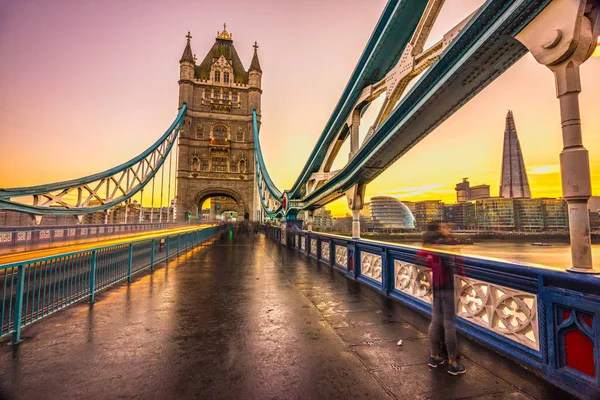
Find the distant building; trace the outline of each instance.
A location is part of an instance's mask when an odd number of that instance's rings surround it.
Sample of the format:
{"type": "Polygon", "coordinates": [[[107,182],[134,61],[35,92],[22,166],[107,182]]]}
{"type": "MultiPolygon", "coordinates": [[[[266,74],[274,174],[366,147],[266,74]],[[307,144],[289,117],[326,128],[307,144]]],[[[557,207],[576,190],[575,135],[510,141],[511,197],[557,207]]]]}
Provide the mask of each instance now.
{"type": "Polygon", "coordinates": [[[322,231],[332,231],[334,227],[334,220],[331,211],[323,207],[316,210],[313,215],[313,226],[315,230],[322,231]]]}
{"type": "Polygon", "coordinates": [[[598,212],[600,209],[600,196],[592,196],[588,201],[588,210],[598,212]]]}
{"type": "Polygon", "coordinates": [[[482,184],[482,185],[471,186],[470,191],[469,200],[473,201],[490,197],[490,185],[489,185],[482,184]]]}
{"type": "Polygon", "coordinates": [[[380,232],[392,232],[403,231],[409,229],[413,229],[416,227],[415,218],[409,208],[400,201],[395,198],[388,196],[377,196],[371,198],[370,207],[369,207],[374,230],[380,232]]]}
{"type": "Polygon", "coordinates": [[[544,231],[569,231],[569,225],[567,202],[563,199],[544,198],[542,200],[542,205],[544,217],[544,231]]]}
{"type": "Polygon", "coordinates": [[[463,203],[469,201],[470,197],[469,191],[470,189],[470,183],[468,182],[468,178],[463,178],[463,182],[456,184],[455,188],[457,197],[457,203],[463,203]]]}
{"type": "Polygon", "coordinates": [[[515,199],[514,206],[515,204],[515,212],[516,216],[515,221],[516,229],[520,231],[529,232],[535,232],[544,230],[544,215],[542,203],[542,199],[515,199]]]}
{"type": "Polygon", "coordinates": [[[600,231],[600,212],[598,211],[595,212],[590,210],[589,212],[590,224],[590,230],[593,231],[600,231]]]}
{"type": "Polygon", "coordinates": [[[506,117],[506,123],[504,135],[504,140],[502,162],[501,183],[499,196],[505,198],[530,198],[531,196],[527,175],[524,164],[523,156],[518,137],[512,111],[509,110],[506,117]]]}
{"type": "Polygon", "coordinates": [[[475,211],[477,228],[482,230],[497,231],[515,230],[515,215],[514,200],[510,198],[490,198],[475,201],[475,211]]]}
{"type": "MultiPolygon", "coordinates": [[[[339,217],[334,219],[334,226],[333,231],[340,233],[348,233],[352,232],[352,216],[348,215],[344,217],[339,217]]],[[[361,232],[369,232],[373,230],[373,224],[371,218],[360,213],[359,219],[361,226],[361,232]]]]}
{"type": "Polygon", "coordinates": [[[413,215],[414,217],[416,213],[416,203],[412,201],[408,201],[404,200],[401,202],[410,210],[413,215]]]}
{"type": "Polygon", "coordinates": [[[428,223],[434,221],[443,219],[443,203],[439,200],[430,200],[426,201],[420,201],[415,203],[415,212],[413,213],[416,220],[417,228],[422,230],[426,229],[428,223]]]}
{"type": "Polygon", "coordinates": [[[456,184],[455,188],[457,197],[457,203],[463,203],[469,201],[481,199],[490,197],[490,185],[477,185],[471,187],[468,178],[463,178],[463,182],[456,184]]]}
{"type": "Polygon", "coordinates": [[[472,202],[461,202],[463,203],[451,204],[443,204],[443,221],[447,223],[453,230],[471,230],[476,229],[475,210],[475,204],[472,202]]]}

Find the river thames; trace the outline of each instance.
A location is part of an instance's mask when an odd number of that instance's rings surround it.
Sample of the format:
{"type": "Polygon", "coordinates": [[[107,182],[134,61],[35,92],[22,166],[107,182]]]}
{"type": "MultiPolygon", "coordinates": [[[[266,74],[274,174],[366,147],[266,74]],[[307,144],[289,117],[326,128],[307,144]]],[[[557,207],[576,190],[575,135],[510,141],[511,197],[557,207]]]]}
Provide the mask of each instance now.
{"type": "MultiPolygon", "coordinates": [[[[503,240],[499,241],[490,240],[478,242],[472,245],[449,245],[441,246],[440,248],[447,251],[456,252],[466,255],[490,257],[513,262],[524,263],[538,264],[550,267],[564,269],[571,267],[571,262],[570,245],[566,243],[560,243],[550,242],[551,246],[544,247],[534,246],[526,242],[515,242],[503,240]]],[[[592,244],[592,249],[593,261],[595,268],[600,270],[600,244],[592,244]]],[[[420,246],[421,242],[409,241],[398,241],[395,243],[416,246],[420,246]]]]}

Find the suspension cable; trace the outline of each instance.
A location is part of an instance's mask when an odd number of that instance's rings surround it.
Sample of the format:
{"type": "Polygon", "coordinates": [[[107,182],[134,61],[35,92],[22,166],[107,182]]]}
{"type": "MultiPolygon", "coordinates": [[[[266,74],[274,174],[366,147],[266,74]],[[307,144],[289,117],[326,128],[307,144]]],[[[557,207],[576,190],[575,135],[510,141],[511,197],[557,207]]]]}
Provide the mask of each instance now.
{"type": "Polygon", "coordinates": [[[161,165],[161,181],[160,196],[160,200],[159,219],[159,223],[162,223],[162,214],[163,202],[164,182],[164,163],[162,167],[161,165]]]}
{"type": "Polygon", "coordinates": [[[151,200],[150,219],[150,223],[153,223],[153,214],[155,203],[154,197],[155,179],[155,174],[152,179],[152,185],[151,200]]]}
{"type": "Polygon", "coordinates": [[[143,198],[144,188],[143,186],[140,192],[140,199],[139,210],[139,214],[138,223],[142,223],[143,221],[143,198]]]}
{"type": "MultiPolygon", "coordinates": [[[[169,169],[168,190],[168,194],[167,203],[168,201],[167,208],[167,224],[169,221],[169,214],[171,210],[171,215],[172,217],[172,213],[171,206],[172,208],[171,195],[170,197],[171,191],[171,186],[172,166],[172,150],[169,154],[169,169]]],[[[172,223],[172,219],[171,217],[171,221],[172,223]]]]}
{"type": "MultiPolygon", "coordinates": [[[[178,158],[178,157],[179,135],[176,141],[177,145],[175,151],[175,180],[174,194],[175,204],[175,208],[176,212],[179,207],[179,200],[177,196],[178,192],[177,190],[178,184],[177,186],[178,158]]],[[[175,214],[173,214],[173,219],[175,218],[175,214]]]]}

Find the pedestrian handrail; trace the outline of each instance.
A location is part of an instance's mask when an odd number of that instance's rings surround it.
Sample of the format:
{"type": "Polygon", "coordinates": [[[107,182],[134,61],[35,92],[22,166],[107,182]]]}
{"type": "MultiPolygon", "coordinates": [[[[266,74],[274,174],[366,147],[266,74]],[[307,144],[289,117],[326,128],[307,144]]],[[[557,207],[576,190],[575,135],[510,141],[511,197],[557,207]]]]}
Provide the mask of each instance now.
{"type": "Polygon", "coordinates": [[[215,236],[222,227],[210,226],[179,233],[159,235],[156,237],[129,241],[124,243],[98,246],[93,248],[69,252],[0,265],[0,339],[11,335],[14,343],[20,342],[22,328],[86,298],[93,302],[96,293],[125,279],[130,282],[133,275],[147,268],[154,269],[154,265],[206,241],[215,236]]]}
{"type": "Polygon", "coordinates": [[[177,224],[160,222],[161,223],[121,224],[70,225],[60,226],[39,226],[4,228],[0,227],[0,249],[16,249],[20,251],[24,251],[34,247],[37,248],[49,247],[55,243],[63,244],[66,242],[76,241],[77,242],[100,239],[109,236],[119,235],[154,230],[172,228],[177,224]]]}
{"type": "MultiPolygon", "coordinates": [[[[521,264],[489,258],[462,255],[432,249],[437,255],[454,259],[454,291],[458,331],[535,371],[549,381],[580,397],[587,398],[600,398],[600,276],[584,274],[578,274],[531,264],[521,264]]],[[[344,273],[348,278],[364,283],[376,291],[426,315],[431,316],[431,271],[414,257],[421,248],[370,240],[357,240],[341,236],[314,232],[285,230],[274,226],[264,226],[264,230],[270,238],[344,273]]]]}

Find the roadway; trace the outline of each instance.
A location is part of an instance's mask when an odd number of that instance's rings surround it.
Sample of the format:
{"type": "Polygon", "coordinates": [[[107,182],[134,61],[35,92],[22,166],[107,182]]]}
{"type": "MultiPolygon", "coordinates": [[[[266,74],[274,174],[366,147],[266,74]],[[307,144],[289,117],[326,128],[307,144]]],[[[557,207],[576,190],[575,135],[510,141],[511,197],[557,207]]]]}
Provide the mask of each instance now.
{"type": "Polygon", "coordinates": [[[19,399],[38,398],[180,398],[251,399],[274,398],[297,399],[351,398],[378,399],[571,399],[568,395],[503,357],[464,338],[460,339],[461,362],[468,368],[465,375],[453,378],[442,369],[428,369],[427,319],[353,281],[313,259],[265,239],[234,234],[233,238],[225,237],[206,247],[198,247],[135,277],[131,284],[122,284],[98,294],[93,305],[82,302],[30,326],[23,331],[24,341],[17,347],[0,345],[0,397],[19,399]],[[402,338],[402,346],[395,345],[402,338]]]}
{"type": "Polygon", "coordinates": [[[111,238],[90,243],[84,243],[61,246],[43,249],[20,252],[9,254],[0,255],[0,268],[4,265],[13,263],[26,262],[30,260],[59,255],[80,251],[106,246],[132,242],[132,241],[147,240],[160,237],[197,230],[199,228],[212,226],[212,224],[202,224],[189,226],[172,228],[146,232],[141,232],[123,237],[115,238],[111,238]]]}

